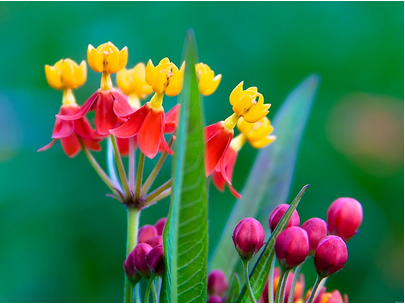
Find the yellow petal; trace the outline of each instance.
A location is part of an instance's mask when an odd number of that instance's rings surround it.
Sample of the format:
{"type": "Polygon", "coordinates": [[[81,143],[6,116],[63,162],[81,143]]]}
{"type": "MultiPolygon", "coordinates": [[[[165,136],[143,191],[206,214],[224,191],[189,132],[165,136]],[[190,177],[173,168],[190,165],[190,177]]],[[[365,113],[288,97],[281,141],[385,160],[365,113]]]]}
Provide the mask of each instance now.
{"type": "Polygon", "coordinates": [[[273,127],[271,126],[261,126],[258,128],[253,130],[247,134],[245,135],[247,136],[249,141],[254,142],[252,141],[257,141],[267,136],[273,131],[273,127]]]}
{"type": "Polygon", "coordinates": [[[252,128],[253,128],[254,124],[246,122],[243,118],[242,116],[241,119],[240,117],[237,123],[237,126],[241,133],[248,134],[252,128]]]}
{"type": "Polygon", "coordinates": [[[94,71],[99,72],[103,72],[103,55],[98,52],[93,46],[89,44],[87,52],[87,60],[89,65],[94,71]]]}
{"type": "Polygon", "coordinates": [[[52,67],[48,65],[45,65],[45,72],[47,81],[50,86],[55,89],[62,89],[62,84],[60,75],[58,71],[57,71],[52,67]]]}
{"type": "Polygon", "coordinates": [[[75,71],[76,87],[82,86],[85,82],[87,78],[87,66],[85,61],[83,60],[78,67],[75,67],[75,71]]]}
{"type": "Polygon", "coordinates": [[[72,89],[76,87],[76,83],[74,75],[74,68],[75,63],[74,63],[70,60],[64,60],[64,61],[61,67],[62,83],[65,88],[70,88],[72,89]]]}
{"type": "Polygon", "coordinates": [[[119,64],[118,69],[120,70],[124,68],[126,66],[128,58],[128,48],[126,46],[120,51],[119,56],[119,64]]]}
{"type": "Polygon", "coordinates": [[[249,143],[253,146],[251,147],[258,148],[256,149],[262,148],[268,145],[277,139],[275,135],[270,135],[272,136],[265,137],[257,141],[251,142],[249,143]]]}
{"type": "Polygon", "coordinates": [[[119,68],[120,54],[117,52],[112,52],[104,59],[107,61],[106,72],[112,74],[110,73],[115,73],[119,71],[120,70],[119,68]]]}
{"type": "Polygon", "coordinates": [[[233,106],[236,102],[238,102],[240,98],[243,91],[243,86],[244,82],[242,81],[234,88],[229,97],[230,104],[233,106]]]}
{"type": "Polygon", "coordinates": [[[151,59],[150,59],[147,64],[145,71],[145,78],[147,83],[151,86],[153,86],[154,80],[155,82],[156,74],[156,69],[153,64],[151,59]]]}

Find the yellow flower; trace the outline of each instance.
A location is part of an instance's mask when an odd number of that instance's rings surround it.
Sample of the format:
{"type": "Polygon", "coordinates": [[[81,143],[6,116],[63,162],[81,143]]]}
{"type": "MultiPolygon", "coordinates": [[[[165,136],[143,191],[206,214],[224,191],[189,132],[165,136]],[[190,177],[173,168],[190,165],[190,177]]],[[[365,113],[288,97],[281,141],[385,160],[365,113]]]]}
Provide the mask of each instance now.
{"type": "Polygon", "coordinates": [[[115,73],[119,71],[125,67],[127,63],[128,55],[128,50],[126,46],[120,51],[115,45],[110,42],[99,45],[96,50],[92,45],[89,44],[87,52],[87,58],[89,66],[96,72],[115,73]]]}
{"type": "Polygon", "coordinates": [[[250,87],[243,91],[243,81],[237,85],[231,93],[229,99],[233,110],[236,115],[241,116],[249,123],[254,123],[258,121],[264,117],[269,113],[268,109],[270,108],[271,104],[264,104],[264,100],[263,95],[257,92],[257,87],[250,87]]]}
{"type": "Polygon", "coordinates": [[[199,63],[195,65],[196,72],[199,80],[198,86],[199,84],[199,89],[201,93],[202,94],[206,96],[213,94],[217,88],[221,80],[222,76],[223,75],[219,74],[214,77],[214,71],[212,71],[208,65],[201,63],[199,63]]]}
{"type": "Polygon", "coordinates": [[[167,58],[162,59],[156,67],[155,67],[150,59],[146,67],[146,82],[151,85],[154,91],[159,94],[163,94],[164,93],[169,96],[174,96],[180,93],[182,89],[185,64],[184,61],[180,69],[167,58]]]}
{"type": "Polygon", "coordinates": [[[266,117],[264,117],[255,123],[251,123],[247,122],[241,117],[238,121],[237,126],[240,131],[245,137],[248,142],[255,148],[261,148],[268,145],[273,142],[277,137],[273,135],[269,135],[273,132],[273,127],[270,122],[270,120],[266,117]]]}
{"type": "Polygon", "coordinates": [[[145,63],[138,63],[134,68],[130,69],[123,69],[117,73],[117,85],[125,95],[130,95],[135,94],[139,99],[143,99],[152,92],[152,87],[148,85],[145,79],[145,63]]]}
{"type": "Polygon", "coordinates": [[[52,88],[61,90],[70,89],[74,89],[84,84],[86,80],[87,76],[87,67],[85,61],[82,61],[80,65],[70,59],[62,59],[53,66],[45,65],[46,80],[47,78],[48,83],[52,88]]]}

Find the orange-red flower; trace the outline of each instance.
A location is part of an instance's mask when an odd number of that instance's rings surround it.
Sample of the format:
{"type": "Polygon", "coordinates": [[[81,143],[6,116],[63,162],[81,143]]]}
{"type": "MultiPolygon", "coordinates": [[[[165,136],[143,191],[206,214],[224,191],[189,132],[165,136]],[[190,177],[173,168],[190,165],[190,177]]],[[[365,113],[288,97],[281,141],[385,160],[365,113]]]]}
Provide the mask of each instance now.
{"type": "Polygon", "coordinates": [[[224,191],[225,184],[227,184],[232,194],[237,198],[241,198],[241,195],[233,188],[232,183],[232,178],[234,166],[236,162],[238,152],[231,145],[226,152],[224,159],[224,171],[215,169],[213,173],[213,183],[220,191],[224,191]],[[224,176],[225,173],[225,178],[224,176]]]}
{"type": "MultiPolygon", "coordinates": [[[[99,143],[100,139],[92,128],[88,120],[84,116],[74,121],[67,121],[57,118],[54,127],[52,136],[53,140],[49,144],[38,150],[38,152],[46,150],[53,146],[57,140],[60,140],[63,149],[67,156],[72,157],[76,156],[79,152],[81,148],[78,138],[80,138],[86,148],[96,151],[100,151],[101,147],[99,143]]],[[[75,104],[67,104],[60,107],[59,115],[72,115],[79,111],[79,106],[75,104]]]]}

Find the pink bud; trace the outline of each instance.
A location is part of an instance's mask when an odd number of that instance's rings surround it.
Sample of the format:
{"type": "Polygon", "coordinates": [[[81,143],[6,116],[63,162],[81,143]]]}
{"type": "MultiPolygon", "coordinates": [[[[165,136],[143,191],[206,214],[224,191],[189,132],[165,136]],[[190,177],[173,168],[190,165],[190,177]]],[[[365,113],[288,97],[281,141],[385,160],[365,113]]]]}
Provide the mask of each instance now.
{"type": "Polygon", "coordinates": [[[223,295],[226,291],[228,287],[227,279],[226,278],[224,273],[220,270],[213,270],[208,276],[207,290],[209,295],[214,295],[223,296],[223,295]]]}
{"type": "Polygon", "coordinates": [[[126,274],[129,281],[134,284],[138,283],[141,279],[142,278],[138,272],[136,270],[134,264],[134,251],[131,251],[126,259],[123,264],[124,270],[126,274]]]}
{"type": "Polygon", "coordinates": [[[149,279],[150,275],[151,275],[150,270],[147,263],[146,256],[152,249],[153,248],[149,245],[145,243],[139,243],[134,249],[134,265],[139,274],[148,279],[149,279]]]}
{"type": "Polygon", "coordinates": [[[146,242],[148,244],[153,248],[159,245],[162,245],[163,243],[163,239],[161,235],[159,235],[146,242]]]}
{"type": "Polygon", "coordinates": [[[253,255],[257,253],[264,244],[264,240],[265,234],[260,222],[252,218],[245,218],[240,221],[235,228],[232,236],[234,244],[241,258],[245,260],[249,260],[253,255]]]}
{"type": "Polygon", "coordinates": [[[146,256],[147,263],[148,265],[150,270],[156,275],[162,275],[164,270],[164,260],[163,247],[162,245],[158,245],[149,251],[149,252],[146,256]]]}
{"type": "Polygon", "coordinates": [[[167,218],[162,218],[158,220],[155,224],[156,225],[154,225],[157,231],[158,235],[162,235],[163,233],[164,228],[167,220],[167,218]]]}
{"type": "Polygon", "coordinates": [[[320,242],[315,252],[314,258],[315,266],[319,275],[323,277],[326,277],[340,270],[344,265],[348,258],[348,253],[346,243],[338,236],[327,236],[320,242]]]}
{"type": "Polygon", "coordinates": [[[275,246],[275,252],[278,260],[281,266],[282,267],[287,270],[295,267],[304,262],[309,252],[309,243],[308,236],[305,230],[299,227],[294,226],[284,230],[280,233],[276,239],[275,246]]]}
{"type": "Polygon", "coordinates": [[[312,218],[308,220],[300,227],[303,229],[307,232],[308,235],[310,251],[309,254],[312,255],[315,251],[320,241],[325,237],[326,237],[327,229],[325,221],[319,218],[312,218]]]}
{"type": "Polygon", "coordinates": [[[328,230],[330,234],[338,235],[346,242],[350,240],[358,231],[358,229],[362,223],[363,215],[362,205],[354,199],[350,198],[339,198],[330,205],[327,214],[327,218],[328,230]]]}
{"type": "Polygon", "coordinates": [[[322,298],[322,303],[343,303],[345,302],[342,297],[340,292],[337,290],[333,290],[335,291],[329,292],[324,294],[322,298]]]}
{"type": "Polygon", "coordinates": [[[221,303],[223,302],[220,296],[214,295],[213,295],[209,297],[207,302],[210,303],[221,303]]]}
{"type": "Polygon", "coordinates": [[[155,227],[151,225],[145,225],[141,227],[138,232],[138,243],[146,243],[158,235],[158,233],[155,227]]]}
{"type": "MultiPolygon", "coordinates": [[[[274,230],[285,213],[290,206],[291,205],[285,204],[280,204],[274,209],[270,215],[269,220],[269,226],[271,231],[275,231],[274,230]]],[[[293,226],[299,226],[300,224],[300,220],[298,212],[295,210],[285,228],[286,229],[293,226]]]]}

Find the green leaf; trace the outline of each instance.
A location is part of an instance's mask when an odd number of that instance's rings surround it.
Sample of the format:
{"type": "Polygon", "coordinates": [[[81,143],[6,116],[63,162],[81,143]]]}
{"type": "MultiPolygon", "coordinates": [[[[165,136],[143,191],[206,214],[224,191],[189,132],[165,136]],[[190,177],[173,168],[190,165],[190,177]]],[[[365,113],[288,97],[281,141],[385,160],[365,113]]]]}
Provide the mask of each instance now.
{"type": "MultiPolygon", "coordinates": [[[[301,190],[295,198],[286,212],[279,222],[277,226],[269,238],[263,251],[252,270],[249,276],[251,285],[255,298],[259,299],[263,291],[265,283],[269,274],[271,263],[275,253],[274,248],[275,241],[277,237],[285,227],[290,219],[293,213],[296,209],[302,197],[309,185],[305,185],[301,190]]],[[[244,285],[239,297],[238,298],[239,302],[249,302],[251,301],[246,291],[246,285],[244,285]]]]}
{"type": "Polygon", "coordinates": [[[279,204],[286,202],[289,194],[299,145],[315,94],[318,82],[318,76],[312,75],[304,81],[289,95],[273,120],[274,132],[277,136],[277,141],[260,151],[242,192],[242,198],[236,202],[225,227],[223,233],[210,261],[210,270],[221,269],[229,279],[233,273],[236,266],[239,261],[239,257],[235,250],[231,237],[234,228],[241,219],[248,217],[253,217],[258,219],[264,227],[268,227],[267,219],[274,207],[279,204]]]}
{"type": "Polygon", "coordinates": [[[235,272],[234,275],[228,289],[227,301],[225,302],[230,303],[231,303],[235,301],[240,293],[241,289],[241,286],[239,278],[237,274],[235,272]]]}
{"type": "Polygon", "coordinates": [[[164,247],[165,269],[161,297],[162,302],[174,303],[199,302],[206,302],[207,296],[207,265],[208,243],[207,204],[206,181],[204,163],[203,113],[201,105],[201,96],[199,92],[195,68],[197,61],[197,50],[193,32],[189,31],[186,38],[183,57],[186,62],[184,84],[180,98],[180,112],[175,144],[173,163],[173,181],[171,203],[167,222],[164,232],[164,247]]]}

